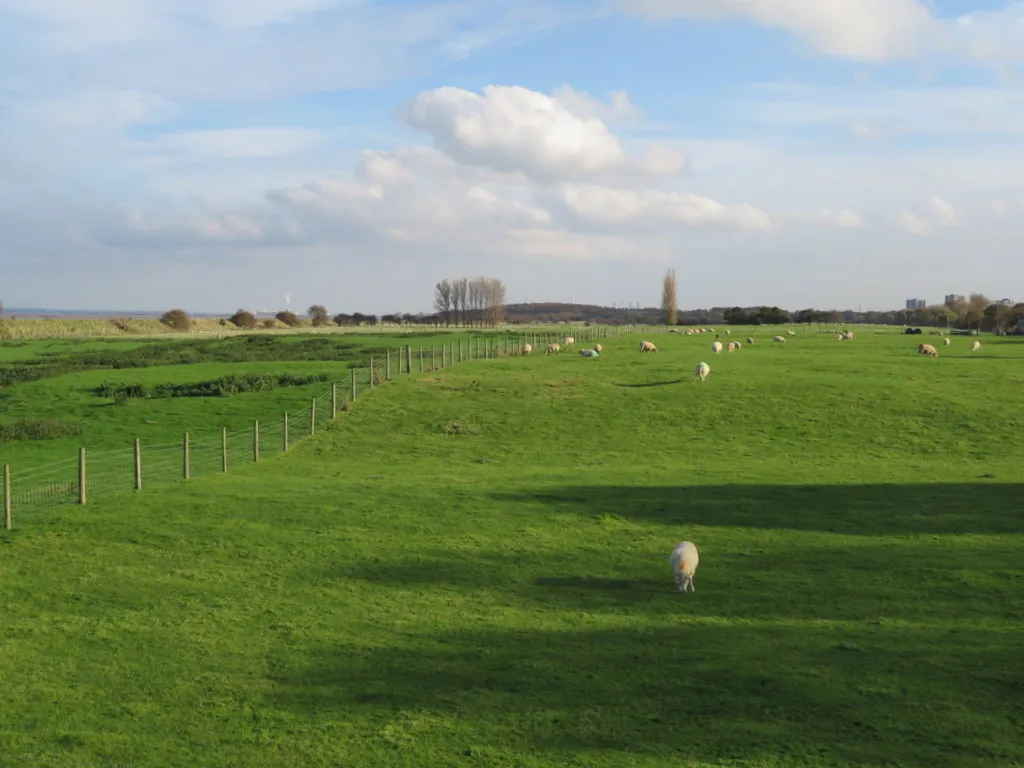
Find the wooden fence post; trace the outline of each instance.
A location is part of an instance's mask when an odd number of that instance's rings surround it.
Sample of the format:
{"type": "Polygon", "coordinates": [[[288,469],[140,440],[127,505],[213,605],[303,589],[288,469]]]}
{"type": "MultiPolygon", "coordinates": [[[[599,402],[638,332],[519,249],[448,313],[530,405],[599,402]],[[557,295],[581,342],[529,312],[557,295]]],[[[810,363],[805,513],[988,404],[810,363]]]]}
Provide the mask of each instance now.
{"type": "Polygon", "coordinates": [[[4,464],[3,469],[3,501],[4,507],[5,529],[9,531],[12,529],[11,479],[10,468],[10,464],[4,464]]]}
{"type": "Polygon", "coordinates": [[[446,365],[446,360],[447,348],[445,344],[442,344],[441,367],[443,369],[446,365]]]}
{"type": "Polygon", "coordinates": [[[79,504],[86,505],[87,495],[86,470],[86,449],[83,447],[79,449],[78,480],[79,504]]]}
{"type": "Polygon", "coordinates": [[[357,388],[356,369],[352,367],[351,372],[351,399],[353,403],[356,399],[357,393],[357,388]]]}
{"type": "Polygon", "coordinates": [[[311,402],[310,415],[310,425],[309,423],[310,434],[311,438],[315,433],[316,419],[316,400],[314,397],[311,402]]]}
{"type": "Polygon", "coordinates": [[[331,420],[335,420],[337,415],[337,392],[336,383],[332,382],[331,387],[331,417],[330,415],[331,420]]]}
{"type": "Polygon", "coordinates": [[[370,388],[374,387],[374,359],[371,355],[369,362],[369,370],[370,388]]]}
{"type": "Polygon", "coordinates": [[[221,458],[222,472],[228,472],[228,447],[227,428],[222,426],[221,443],[221,458]]]}
{"type": "Polygon", "coordinates": [[[422,346],[418,349],[419,363],[419,372],[422,373],[424,372],[424,354],[422,346]]]}
{"type": "Polygon", "coordinates": [[[133,445],[134,481],[134,486],[135,490],[142,490],[142,474],[141,451],[141,445],[140,440],[136,438],[133,445]]]}
{"type": "Polygon", "coordinates": [[[185,431],[183,439],[183,480],[188,481],[190,478],[190,446],[189,433],[185,431]]]}
{"type": "Polygon", "coordinates": [[[286,411],[283,416],[283,451],[286,452],[289,450],[289,417],[286,411]]]}
{"type": "Polygon", "coordinates": [[[252,447],[253,449],[253,463],[259,463],[260,444],[259,421],[257,420],[253,422],[253,437],[252,435],[253,443],[252,447]]]}
{"type": "Polygon", "coordinates": [[[431,353],[431,360],[430,369],[432,373],[436,368],[436,362],[435,357],[436,347],[432,345],[430,349],[431,353]]]}
{"type": "Polygon", "coordinates": [[[461,338],[458,342],[458,362],[461,363],[463,362],[463,348],[462,341],[461,338]]]}

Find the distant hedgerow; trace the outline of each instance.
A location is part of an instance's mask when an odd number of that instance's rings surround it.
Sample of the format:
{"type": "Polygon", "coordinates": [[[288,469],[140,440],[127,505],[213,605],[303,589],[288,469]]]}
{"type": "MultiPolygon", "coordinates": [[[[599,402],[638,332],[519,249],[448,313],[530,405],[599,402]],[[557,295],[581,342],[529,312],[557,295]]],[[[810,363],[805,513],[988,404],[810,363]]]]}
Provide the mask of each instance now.
{"type": "Polygon", "coordinates": [[[328,381],[329,377],[326,373],[302,376],[287,373],[278,375],[250,373],[223,377],[209,381],[179,384],[159,384],[155,385],[133,384],[128,385],[119,383],[105,382],[93,390],[97,396],[111,398],[123,402],[129,399],[191,397],[205,397],[228,396],[251,392],[268,391],[279,388],[300,386],[328,381]]]}

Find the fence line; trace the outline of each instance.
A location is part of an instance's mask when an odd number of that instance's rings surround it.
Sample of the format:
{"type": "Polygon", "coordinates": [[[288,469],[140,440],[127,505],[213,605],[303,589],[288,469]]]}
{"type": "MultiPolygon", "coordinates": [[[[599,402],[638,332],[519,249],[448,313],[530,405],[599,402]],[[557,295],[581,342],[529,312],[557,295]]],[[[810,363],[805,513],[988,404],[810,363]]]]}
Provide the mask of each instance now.
{"type": "Polygon", "coordinates": [[[82,447],[76,457],[18,470],[3,464],[2,491],[5,530],[12,530],[14,518],[66,505],[84,505],[95,499],[185,483],[285,453],[313,436],[364,393],[397,377],[446,369],[460,362],[522,355],[528,343],[535,354],[543,354],[550,343],[564,344],[567,337],[573,337],[576,346],[636,332],[665,332],[665,327],[628,325],[597,325],[522,334],[500,333],[453,340],[428,348],[407,344],[396,353],[388,348],[382,360],[370,356],[366,367],[352,367],[346,380],[333,382],[301,411],[284,413],[264,421],[256,420],[247,428],[230,430],[223,425],[217,435],[187,430],[177,442],[151,445],[136,439],[128,448],[93,452],[82,447]]]}

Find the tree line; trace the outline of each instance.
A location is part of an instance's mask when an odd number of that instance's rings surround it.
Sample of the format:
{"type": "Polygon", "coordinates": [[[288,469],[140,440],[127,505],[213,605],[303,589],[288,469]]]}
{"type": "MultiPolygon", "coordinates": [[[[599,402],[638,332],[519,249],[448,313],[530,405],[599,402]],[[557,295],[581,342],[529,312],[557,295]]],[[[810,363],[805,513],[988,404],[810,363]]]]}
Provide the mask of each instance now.
{"type": "Polygon", "coordinates": [[[444,279],[435,284],[434,297],[434,307],[445,326],[494,326],[503,322],[506,288],[500,279],[483,277],[464,278],[444,279]]]}

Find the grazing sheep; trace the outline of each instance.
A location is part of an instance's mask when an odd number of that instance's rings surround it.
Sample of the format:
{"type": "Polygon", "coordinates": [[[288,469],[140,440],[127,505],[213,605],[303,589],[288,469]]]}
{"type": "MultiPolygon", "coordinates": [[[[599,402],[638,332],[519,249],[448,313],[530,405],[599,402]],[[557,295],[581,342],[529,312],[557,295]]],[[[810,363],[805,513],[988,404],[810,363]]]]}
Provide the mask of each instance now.
{"type": "Polygon", "coordinates": [[[747,337],[746,343],[751,345],[754,344],[754,338],[752,337],[747,337]]]}
{"type": "Polygon", "coordinates": [[[950,338],[946,337],[948,338],[944,338],[943,342],[944,346],[950,346],[951,342],[950,338]]]}
{"type": "Polygon", "coordinates": [[[727,345],[727,351],[732,352],[736,350],[736,346],[735,342],[730,341],[727,345]]]}
{"type": "Polygon", "coordinates": [[[713,353],[717,354],[721,352],[723,348],[721,342],[716,341],[712,343],[711,348],[713,353]]]}
{"type": "Polygon", "coordinates": [[[791,336],[795,336],[797,335],[795,331],[789,330],[788,329],[787,334],[791,336]]]}
{"type": "Polygon", "coordinates": [[[651,352],[657,352],[657,348],[652,342],[646,341],[642,341],[640,348],[640,353],[651,352]]]}
{"type": "Polygon", "coordinates": [[[777,335],[773,337],[773,341],[779,343],[785,343],[785,338],[781,336],[777,335]]]}
{"type": "Polygon", "coordinates": [[[976,340],[972,342],[971,347],[971,351],[973,352],[979,350],[981,347],[981,342],[976,340]]]}
{"type": "Polygon", "coordinates": [[[846,340],[852,340],[855,334],[851,331],[846,331],[844,335],[846,340]]]}
{"type": "Polygon", "coordinates": [[[845,334],[841,333],[836,333],[836,339],[841,341],[845,339],[845,334]]]}
{"type": "Polygon", "coordinates": [[[699,362],[695,368],[695,377],[703,382],[710,373],[710,366],[705,362],[699,362]]]}
{"type": "Polygon", "coordinates": [[[741,342],[737,341],[733,343],[737,351],[741,349],[743,347],[742,346],[741,342]]]}
{"type": "Polygon", "coordinates": [[[699,562],[697,547],[691,541],[681,541],[673,550],[670,556],[670,562],[679,590],[685,593],[688,589],[695,592],[695,588],[693,582],[694,574],[699,562]]]}
{"type": "Polygon", "coordinates": [[[918,350],[919,354],[928,356],[933,357],[938,357],[938,353],[934,346],[930,344],[923,343],[919,345],[918,350]]]}
{"type": "Polygon", "coordinates": [[[521,351],[521,355],[530,355],[532,352],[532,344],[524,344],[521,351]]]}
{"type": "Polygon", "coordinates": [[[594,346],[594,350],[599,353],[599,354],[603,352],[603,348],[601,344],[595,344],[594,346]]]}
{"type": "Polygon", "coordinates": [[[575,338],[571,336],[567,336],[564,341],[564,345],[567,346],[571,345],[575,343],[575,338]]]}
{"type": "Polygon", "coordinates": [[[729,329],[725,329],[724,333],[728,336],[729,335],[731,335],[731,330],[729,329]]]}
{"type": "Polygon", "coordinates": [[[596,357],[600,355],[596,350],[592,349],[583,349],[579,351],[580,355],[584,357],[596,357]]]}
{"type": "Polygon", "coordinates": [[[547,355],[560,353],[561,348],[558,343],[552,343],[548,345],[545,355],[547,355]]]}

